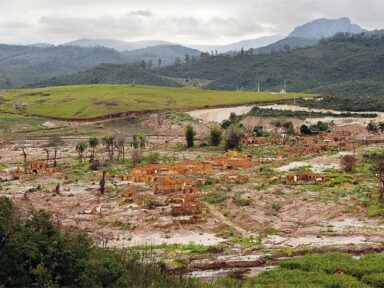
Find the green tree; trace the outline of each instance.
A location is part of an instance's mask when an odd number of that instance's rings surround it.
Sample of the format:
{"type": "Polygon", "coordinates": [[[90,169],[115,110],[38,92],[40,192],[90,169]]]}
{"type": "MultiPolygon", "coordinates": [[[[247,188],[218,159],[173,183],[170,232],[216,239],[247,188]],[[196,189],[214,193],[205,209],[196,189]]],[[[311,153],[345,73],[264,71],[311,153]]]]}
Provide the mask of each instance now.
{"type": "Polygon", "coordinates": [[[384,132],[384,122],[380,122],[378,125],[378,128],[383,135],[384,132]]]}
{"type": "Polygon", "coordinates": [[[263,133],[264,127],[262,125],[258,125],[254,127],[253,132],[253,136],[257,137],[261,137],[265,134],[263,133]]]}
{"type": "Polygon", "coordinates": [[[293,135],[294,133],[294,127],[292,122],[291,121],[288,121],[284,122],[282,126],[287,134],[289,135],[293,135]]]}
{"type": "Polygon", "coordinates": [[[217,126],[215,126],[211,128],[210,133],[210,144],[213,146],[219,146],[221,142],[222,138],[222,133],[221,129],[217,126]]]}
{"type": "Polygon", "coordinates": [[[75,149],[78,154],[79,158],[79,162],[81,163],[83,162],[84,154],[86,151],[88,147],[88,144],[84,142],[78,142],[75,147],[75,149]]]}
{"type": "Polygon", "coordinates": [[[321,121],[317,121],[319,122],[316,124],[318,132],[319,131],[320,131],[324,132],[329,131],[329,126],[325,123],[321,121]]]}
{"type": "Polygon", "coordinates": [[[231,111],[229,119],[232,124],[236,124],[237,122],[237,117],[236,113],[232,112],[231,111]]]}
{"type": "Polygon", "coordinates": [[[377,124],[372,121],[368,123],[367,127],[367,131],[371,133],[376,133],[378,132],[378,128],[377,124]]]}
{"type": "Polygon", "coordinates": [[[91,146],[92,150],[91,159],[94,160],[95,158],[95,150],[96,148],[99,144],[99,138],[95,137],[91,137],[88,142],[90,148],[91,146]]]}
{"type": "Polygon", "coordinates": [[[227,119],[223,121],[220,125],[221,128],[225,130],[232,124],[230,120],[228,119],[227,119]]]}
{"type": "Polygon", "coordinates": [[[187,125],[185,133],[186,140],[187,144],[187,147],[190,148],[194,146],[194,140],[196,133],[193,128],[192,125],[187,125]]]}
{"type": "Polygon", "coordinates": [[[300,128],[301,135],[312,135],[312,131],[311,130],[307,125],[303,124],[300,128]]]}

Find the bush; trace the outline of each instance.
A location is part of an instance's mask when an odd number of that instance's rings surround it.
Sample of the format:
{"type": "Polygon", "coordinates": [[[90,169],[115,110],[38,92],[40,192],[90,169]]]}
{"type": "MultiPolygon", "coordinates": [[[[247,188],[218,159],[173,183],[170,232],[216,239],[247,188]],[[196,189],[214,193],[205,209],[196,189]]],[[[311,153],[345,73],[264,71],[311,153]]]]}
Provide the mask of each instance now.
{"type": "Polygon", "coordinates": [[[202,199],[204,200],[211,204],[218,204],[223,202],[224,201],[228,199],[228,197],[226,193],[222,191],[213,191],[215,192],[211,192],[202,199]]]}
{"type": "Polygon", "coordinates": [[[379,287],[377,288],[384,287],[384,273],[375,273],[373,274],[366,275],[362,278],[362,282],[363,282],[374,287],[379,287]]]}
{"type": "Polygon", "coordinates": [[[220,128],[216,126],[214,127],[212,127],[210,131],[210,144],[213,146],[219,146],[221,142],[222,138],[222,132],[220,128]]]}
{"type": "Polygon", "coordinates": [[[196,134],[191,124],[186,127],[185,138],[186,136],[187,147],[190,148],[194,147],[194,138],[196,134]]]}
{"type": "Polygon", "coordinates": [[[250,206],[252,203],[252,199],[250,198],[244,198],[238,193],[237,192],[233,198],[232,198],[234,203],[239,206],[250,206]]]}
{"type": "Polygon", "coordinates": [[[158,163],[158,162],[160,155],[158,152],[152,151],[150,153],[149,151],[148,157],[148,161],[150,164],[154,164],[158,163]]]}
{"type": "Polygon", "coordinates": [[[346,155],[342,157],[341,161],[341,165],[344,166],[345,171],[348,172],[352,172],[356,166],[357,160],[356,158],[351,155],[346,155]]]}
{"type": "Polygon", "coordinates": [[[241,142],[241,141],[244,137],[245,136],[243,131],[240,127],[233,125],[231,125],[227,130],[225,134],[225,149],[226,151],[230,150],[239,149],[241,142]]]}
{"type": "Polygon", "coordinates": [[[255,126],[252,133],[254,137],[263,137],[264,131],[264,130],[263,126],[259,125],[258,125],[256,126],[255,126]]]}
{"type": "Polygon", "coordinates": [[[271,207],[273,210],[277,212],[281,210],[281,208],[282,208],[280,204],[274,203],[273,203],[271,207]]]}
{"type": "Polygon", "coordinates": [[[142,159],[142,151],[139,149],[134,149],[132,152],[132,162],[135,167],[136,165],[141,163],[142,159]]]}
{"type": "Polygon", "coordinates": [[[0,237],[1,241],[0,250],[0,287],[160,287],[203,287],[202,283],[194,279],[187,279],[173,277],[166,273],[164,267],[160,264],[148,261],[153,256],[144,254],[133,250],[119,252],[104,250],[95,245],[89,237],[82,231],[60,231],[52,222],[49,214],[43,211],[37,211],[25,220],[19,218],[19,213],[13,207],[12,203],[6,197],[0,197],[0,237]]]}

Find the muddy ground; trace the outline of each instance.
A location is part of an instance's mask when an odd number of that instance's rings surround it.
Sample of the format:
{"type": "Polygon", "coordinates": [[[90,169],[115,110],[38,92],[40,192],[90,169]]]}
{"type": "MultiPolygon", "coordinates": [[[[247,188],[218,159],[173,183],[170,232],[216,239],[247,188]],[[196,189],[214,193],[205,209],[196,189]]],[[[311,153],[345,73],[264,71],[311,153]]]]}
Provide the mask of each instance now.
{"type": "MultiPolygon", "coordinates": [[[[178,217],[173,217],[165,196],[154,195],[154,185],[120,180],[122,175],[129,172],[132,167],[130,159],[132,149],[127,145],[127,161],[113,164],[108,168],[107,183],[107,192],[102,196],[99,191],[100,171],[90,171],[88,162],[79,165],[75,144],[79,140],[87,141],[88,135],[67,139],[59,148],[57,157],[61,172],[50,175],[13,173],[17,167],[23,167],[22,146],[27,149],[28,161],[46,159],[45,147],[48,138],[3,142],[0,148],[0,195],[10,197],[19,209],[27,215],[31,210],[42,209],[50,211],[55,222],[62,227],[69,229],[79,227],[84,230],[103,247],[114,248],[132,247],[152,245],[154,254],[165,261],[171,270],[184,272],[194,276],[209,278],[239,270],[245,275],[251,275],[269,269],[277,260],[307,252],[342,251],[353,253],[384,250],[384,228],[382,215],[372,210],[377,204],[374,199],[378,184],[374,176],[368,173],[363,155],[382,148],[379,144],[361,145],[354,151],[324,151],[316,154],[280,159],[275,153],[286,148],[267,145],[254,145],[243,147],[242,155],[251,155],[253,162],[252,167],[224,171],[215,169],[213,174],[225,178],[234,173],[250,176],[249,182],[242,184],[218,184],[201,186],[201,201],[207,208],[201,222],[194,224],[180,224],[178,217]],[[308,171],[329,175],[329,179],[319,183],[286,184],[285,176],[296,171],[308,171]],[[152,206],[127,202],[121,192],[134,186],[148,199],[158,204],[152,206]],[[361,168],[357,173],[348,174],[343,171],[340,160],[343,155],[353,153],[358,158],[361,168]],[[209,249],[201,251],[190,244],[209,247],[209,249]],[[176,247],[171,244],[182,244],[184,247],[176,247]],[[60,184],[60,193],[54,190],[60,184]]],[[[141,122],[142,128],[156,132],[157,136],[147,137],[148,144],[143,153],[156,152],[160,154],[160,162],[167,163],[187,160],[203,160],[211,156],[225,155],[222,147],[198,147],[191,149],[183,148],[184,141],[183,134],[186,125],[191,124],[195,127],[199,140],[197,144],[205,143],[210,124],[195,120],[180,121],[168,118],[158,119],[155,115],[141,122]]],[[[107,157],[105,148],[100,144],[96,152],[98,158],[103,159],[107,157]]]]}

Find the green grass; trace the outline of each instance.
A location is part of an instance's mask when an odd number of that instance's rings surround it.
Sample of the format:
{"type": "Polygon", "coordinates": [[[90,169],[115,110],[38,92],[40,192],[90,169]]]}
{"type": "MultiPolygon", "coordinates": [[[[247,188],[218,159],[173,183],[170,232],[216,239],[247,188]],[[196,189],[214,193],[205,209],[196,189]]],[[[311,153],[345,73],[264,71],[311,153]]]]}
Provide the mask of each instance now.
{"type": "Polygon", "coordinates": [[[242,287],[341,287],[384,287],[384,256],[380,254],[372,254],[364,256],[360,259],[355,259],[350,255],[339,253],[332,253],[321,255],[308,255],[295,259],[282,262],[278,267],[247,280],[242,287]]]}
{"type": "Polygon", "coordinates": [[[25,117],[21,115],[18,115],[6,113],[0,113],[0,135],[4,134],[7,136],[17,131],[30,131],[48,129],[42,126],[45,120],[37,117],[25,117]]]}
{"type": "Polygon", "coordinates": [[[134,86],[130,85],[81,85],[77,86],[72,86],[52,87],[33,89],[5,90],[0,91],[0,110],[4,112],[25,113],[38,116],[49,117],[54,117],[66,119],[86,119],[93,118],[115,113],[125,112],[166,110],[203,108],[224,105],[246,104],[269,101],[289,100],[294,98],[307,97],[312,96],[307,94],[279,94],[248,92],[220,91],[202,90],[196,89],[144,86],[138,85],[134,86]],[[24,103],[22,111],[17,111],[15,107],[16,103],[24,103]]]}

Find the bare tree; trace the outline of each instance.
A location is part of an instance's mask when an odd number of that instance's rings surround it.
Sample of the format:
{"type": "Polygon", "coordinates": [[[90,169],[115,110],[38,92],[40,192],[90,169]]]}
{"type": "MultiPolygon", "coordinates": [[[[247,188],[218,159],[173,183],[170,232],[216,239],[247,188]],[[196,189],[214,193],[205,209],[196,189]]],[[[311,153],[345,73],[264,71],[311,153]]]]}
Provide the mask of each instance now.
{"type": "Polygon", "coordinates": [[[51,137],[50,138],[47,146],[49,147],[53,147],[53,167],[56,167],[57,165],[57,155],[60,145],[61,147],[64,143],[60,136],[53,136],[51,137]]]}
{"type": "Polygon", "coordinates": [[[120,136],[115,137],[114,145],[118,152],[118,160],[125,160],[125,146],[126,140],[124,136],[122,135],[118,135],[120,136]]]}
{"type": "Polygon", "coordinates": [[[47,147],[45,148],[44,149],[44,150],[46,154],[46,158],[47,166],[49,166],[50,155],[50,151],[47,147]]]}
{"type": "Polygon", "coordinates": [[[54,159],[53,166],[54,167],[58,166],[57,165],[57,157],[58,147],[54,147],[53,149],[54,149],[53,153],[54,151],[54,158],[53,161],[54,159]]]}
{"type": "Polygon", "coordinates": [[[114,138],[113,136],[109,136],[107,137],[103,137],[102,142],[107,149],[108,154],[110,162],[113,160],[114,154],[114,138]]]}
{"type": "Polygon", "coordinates": [[[27,171],[27,155],[26,148],[23,144],[21,147],[23,157],[24,167],[24,172],[26,175],[27,171]]]}

